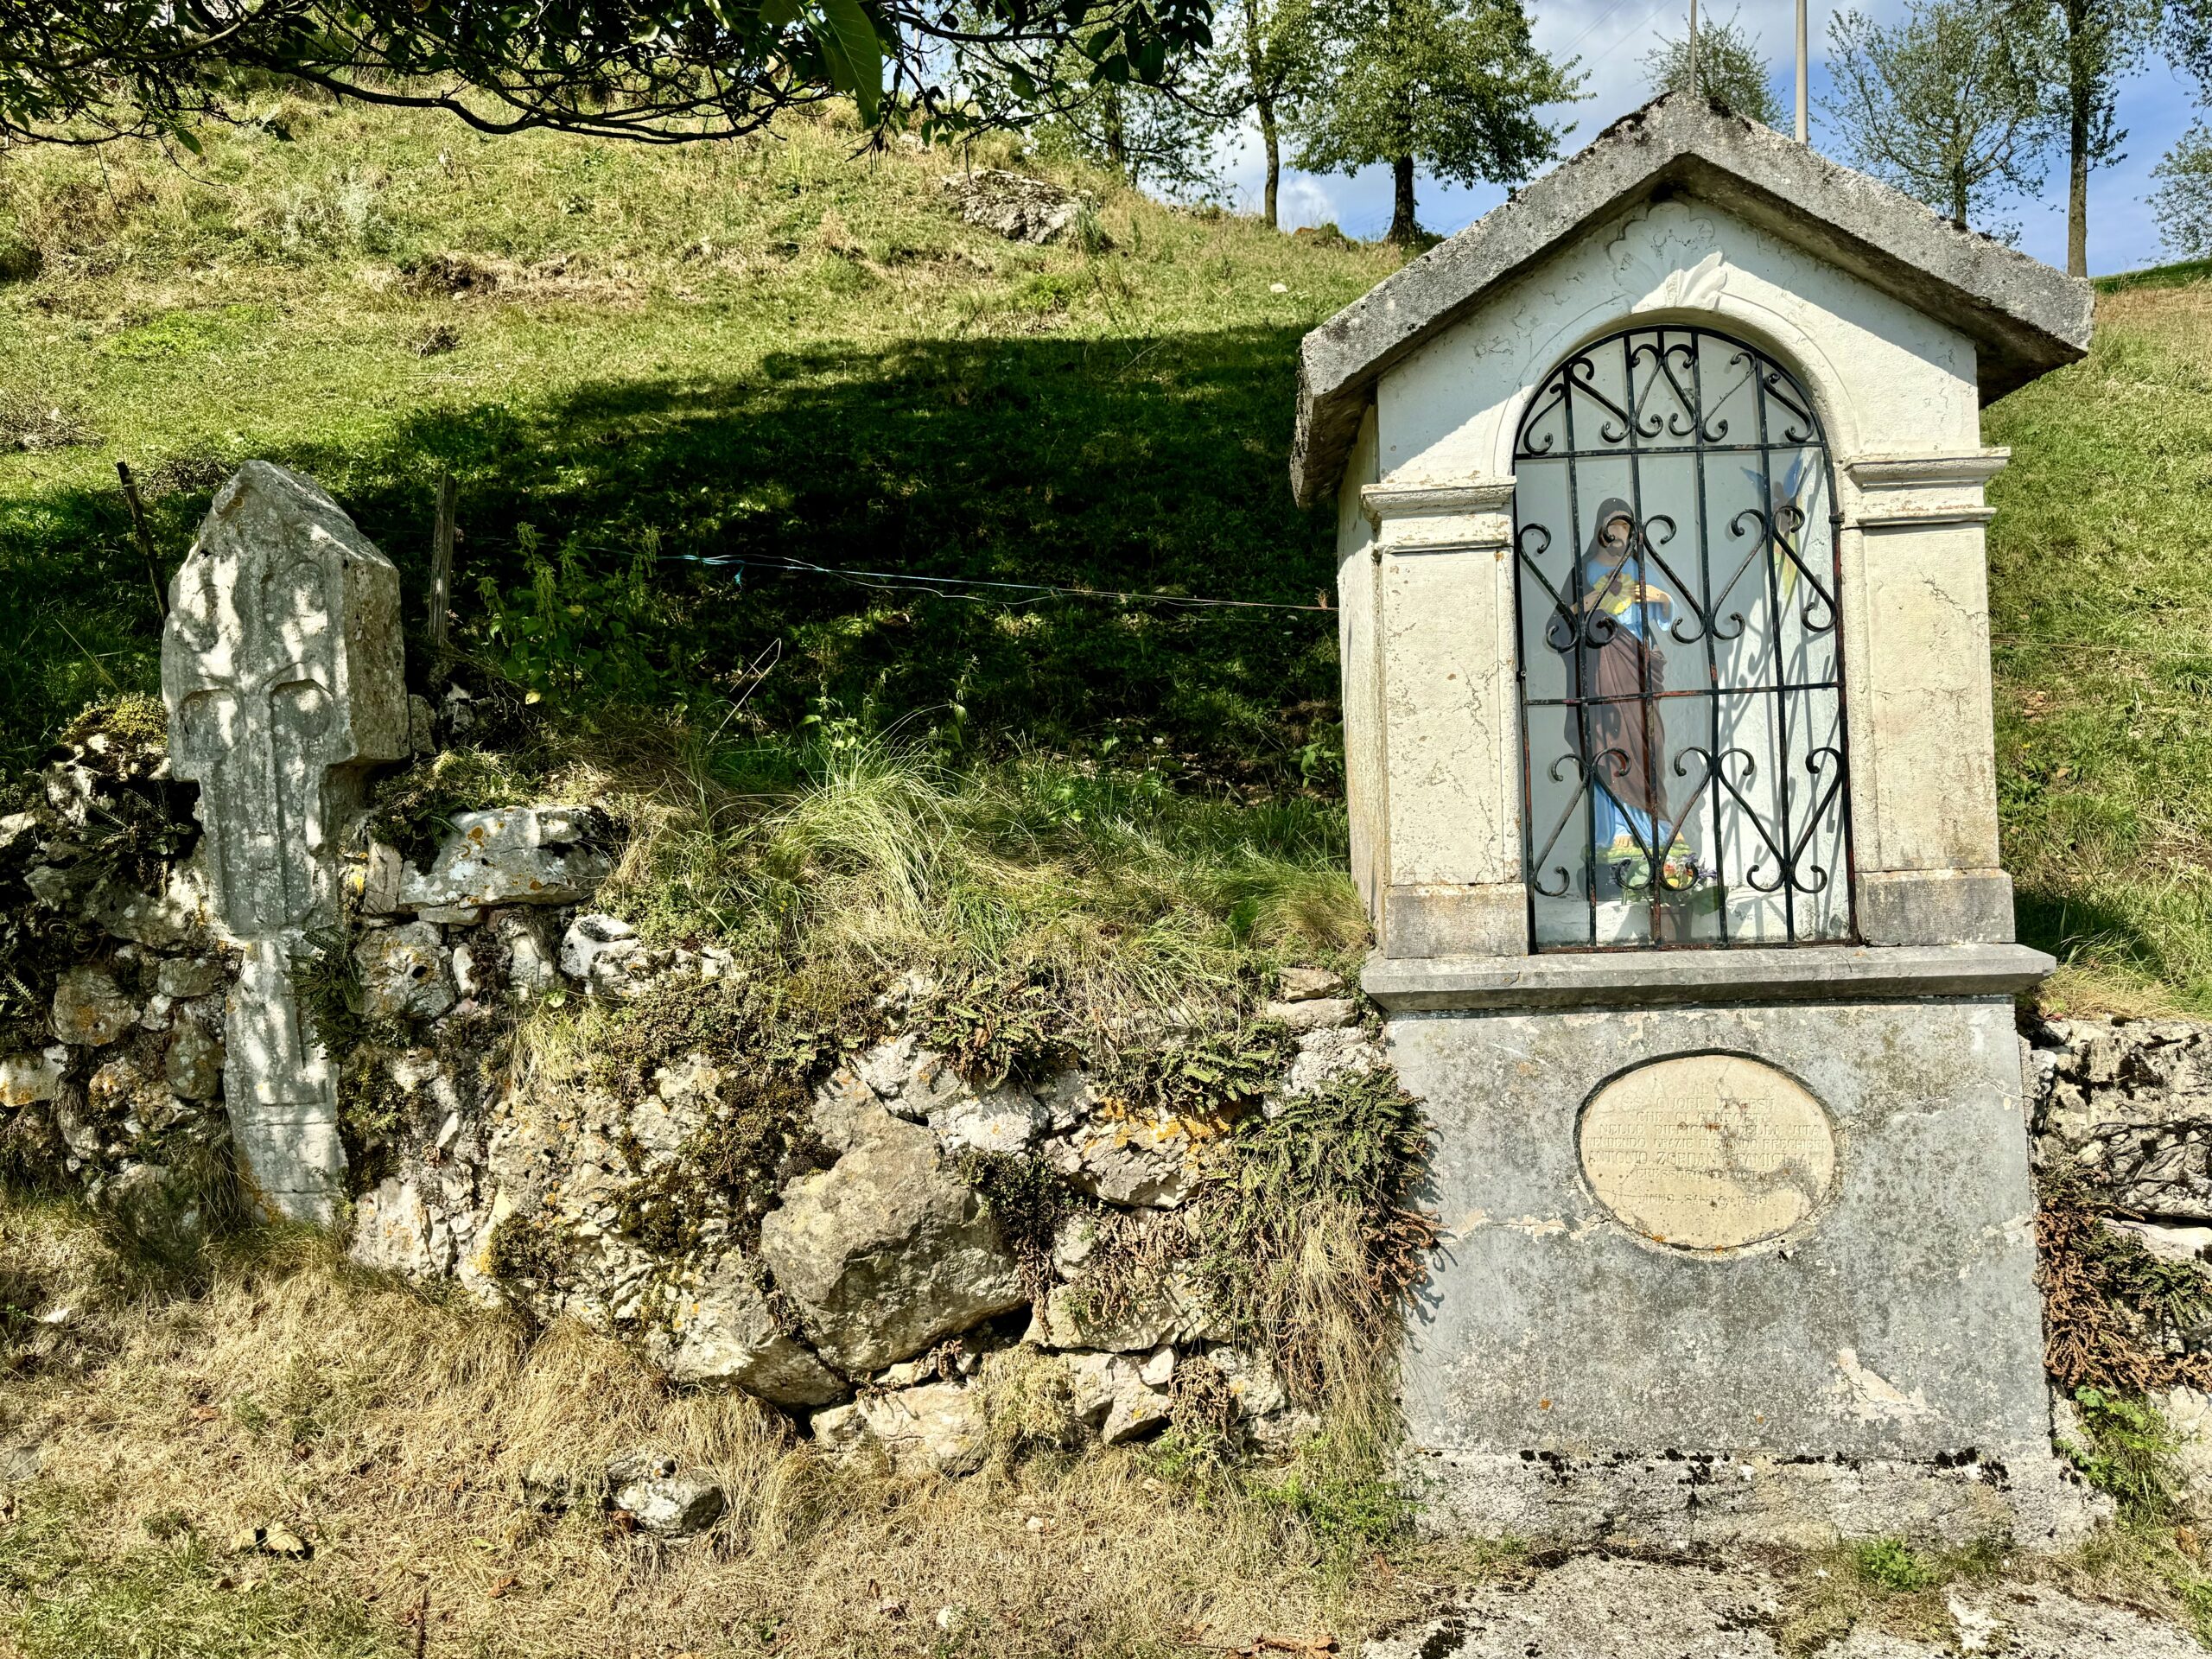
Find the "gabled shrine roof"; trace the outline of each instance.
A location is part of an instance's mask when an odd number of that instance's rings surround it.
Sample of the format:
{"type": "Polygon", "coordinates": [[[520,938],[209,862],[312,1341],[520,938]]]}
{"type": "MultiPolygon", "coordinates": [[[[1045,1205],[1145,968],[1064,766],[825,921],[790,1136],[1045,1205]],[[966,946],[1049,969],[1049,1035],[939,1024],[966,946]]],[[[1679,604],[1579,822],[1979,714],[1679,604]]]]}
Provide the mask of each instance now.
{"type": "Polygon", "coordinates": [[[1845,270],[1970,337],[1977,345],[1980,394],[1985,403],[2087,353],[2094,306],[2091,286],[1979,233],[1961,231],[1912,198],[1702,98],[1670,92],[1612,124],[1580,151],[1478,221],[1408,264],[1306,335],[1301,346],[1297,429],[1291,463],[1294,493],[1307,505],[1335,488],[1377,377],[1465,315],[1488,291],[1543,260],[1587,226],[1643,200],[1674,190],[1708,201],[1845,270]]]}

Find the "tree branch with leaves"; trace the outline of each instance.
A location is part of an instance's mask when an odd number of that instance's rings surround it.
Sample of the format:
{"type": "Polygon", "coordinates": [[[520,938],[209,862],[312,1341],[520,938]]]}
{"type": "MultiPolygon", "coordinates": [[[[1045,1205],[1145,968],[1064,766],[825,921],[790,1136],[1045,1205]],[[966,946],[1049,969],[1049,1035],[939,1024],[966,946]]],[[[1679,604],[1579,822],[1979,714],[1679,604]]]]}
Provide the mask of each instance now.
{"type": "Polygon", "coordinates": [[[235,71],[257,70],[361,103],[442,110],[486,133],[546,129],[650,143],[688,143],[757,132],[782,111],[844,95],[872,127],[889,115],[928,129],[984,124],[1078,97],[1089,83],[1160,82],[1173,60],[1210,44],[1211,0],[0,0],[0,139],[86,143],[121,137],[173,137],[189,149],[195,121],[227,118],[235,71]]]}
{"type": "Polygon", "coordinates": [[[1415,198],[1415,167],[1460,182],[1517,182],[1556,155],[1566,130],[1542,118],[1543,107],[1576,99],[1582,79],[1573,60],[1560,65],[1535,48],[1522,0],[1315,0],[1318,75],[1326,94],[1309,100],[1300,121],[1298,164],[1316,172],[1348,172],[1378,162],[1392,168],[1395,201],[1389,239],[1406,245],[1420,238],[1415,198]]]}
{"type": "Polygon", "coordinates": [[[1830,65],[1835,89],[1823,107],[1840,130],[1847,160],[1924,201],[1965,230],[2004,189],[2033,191],[2043,181],[2042,155],[2053,132],[2046,87],[2051,72],[2050,41],[2034,16],[1988,10],[1968,0],[1912,0],[1902,21],[1885,28],[1855,10],[1835,14],[1829,22],[1830,65]]]}

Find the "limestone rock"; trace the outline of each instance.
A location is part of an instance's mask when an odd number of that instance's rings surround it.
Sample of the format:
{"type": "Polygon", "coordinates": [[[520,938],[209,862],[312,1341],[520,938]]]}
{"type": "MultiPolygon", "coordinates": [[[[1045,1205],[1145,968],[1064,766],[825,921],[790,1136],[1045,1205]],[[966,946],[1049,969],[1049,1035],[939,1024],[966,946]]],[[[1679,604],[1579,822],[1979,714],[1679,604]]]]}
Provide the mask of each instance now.
{"type": "Polygon", "coordinates": [[[647,1352],[677,1383],[730,1382],[762,1399],[789,1407],[819,1407],[846,1397],[850,1389],[779,1325],[744,1257],[732,1250],[703,1273],[690,1274],[667,1293],[662,1319],[647,1339],[647,1352]]]}
{"type": "Polygon", "coordinates": [[[834,1166],[793,1181],[762,1224],[760,1249],[779,1287],[791,1300],[822,1357],[849,1376],[873,1372],[992,1316],[1020,1306],[1025,1300],[1017,1264],[976,1192],[944,1165],[931,1131],[893,1118],[878,1108],[879,1121],[863,1125],[834,1166]]]}
{"type": "Polygon", "coordinates": [[[616,1457],[605,1466],[610,1502],[615,1509],[628,1513],[642,1529],[671,1541],[692,1536],[712,1526],[728,1506],[722,1488],[702,1474],[682,1471],[676,1459],[651,1450],[638,1450],[616,1457]]]}
{"type": "Polygon", "coordinates": [[[45,1049],[0,1058],[0,1106],[16,1108],[56,1099],[68,1060],[67,1049],[58,1045],[45,1049]]]}
{"type": "Polygon", "coordinates": [[[1179,1268],[1103,1305],[1091,1287],[1080,1281],[1054,1287],[1032,1330],[1032,1337],[1052,1348],[1124,1352],[1155,1351],[1162,1345],[1188,1342],[1218,1334],[1197,1287],[1185,1271],[1179,1268]]]}
{"type": "Polygon", "coordinates": [[[2212,1222],[2212,1027],[2185,1021],[2053,1021],[2036,1031],[2029,1069],[2037,1086],[2033,1114],[2037,1163],[2047,1171],[2069,1170],[2084,1180],[2107,1208],[2144,1219],[2212,1222]]]}
{"type": "Polygon", "coordinates": [[[1247,1419],[1266,1418],[1283,1410],[1287,1403],[1287,1391],[1265,1357],[1225,1344],[1208,1348],[1205,1357],[1226,1380],[1228,1389],[1241,1412],[1247,1419]]]}
{"type": "Polygon", "coordinates": [[[122,993],[112,976],[102,969],[84,965],[67,969],[59,976],[52,1006],[51,1019],[54,1033],[63,1044],[97,1047],[114,1042],[137,1022],[142,1007],[122,993]]]}
{"type": "Polygon", "coordinates": [[[849,1456],[871,1444],[880,1448],[895,1471],[908,1476],[967,1474],[982,1467],[987,1450],[987,1425],[979,1388],[964,1382],[938,1382],[862,1396],[850,1404],[816,1414],[812,1422],[817,1444],[833,1456],[849,1456]]]}
{"type": "Polygon", "coordinates": [[[199,1239],[202,1227],[201,1217],[189,1193],[167,1166],[153,1164],[138,1164],[121,1173],[102,1194],[102,1205],[119,1221],[132,1237],[174,1253],[188,1249],[199,1239]]]}
{"type": "Polygon", "coordinates": [[[1098,1114],[1052,1148],[1058,1169],[1075,1189],[1117,1205],[1166,1209],[1179,1206],[1195,1188],[1204,1172],[1199,1151],[1203,1136],[1188,1124],[1166,1114],[1124,1110],[1098,1114]]]}
{"type": "Polygon", "coordinates": [[[612,871],[611,861],[588,843],[600,827],[597,813],[585,807],[543,805],[460,813],[427,873],[409,867],[402,875],[397,903],[403,908],[477,906],[518,904],[569,905],[588,899],[612,871]]]}
{"type": "Polygon", "coordinates": [[[1291,1003],[1337,996],[1341,993],[1344,982],[1340,976],[1332,971],[1307,966],[1294,966],[1282,970],[1278,980],[1276,996],[1281,1001],[1291,1003]]]}
{"type": "Polygon", "coordinates": [[[1046,181],[999,169],[984,169],[944,177],[944,189],[956,199],[963,219],[1006,239],[1042,245],[1062,239],[1078,215],[1083,200],[1075,193],[1046,181]]]}
{"type": "Polygon", "coordinates": [[[1301,1097],[1313,1094],[1340,1076],[1370,1074],[1388,1064],[1380,1046],[1355,1027],[1309,1030],[1299,1039],[1299,1052],[1292,1063],[1282,1091],[1287,1096],[1301,1097]]]}
{"type": "Polygon", "coordinates": [[[156,988],[157,994],[177,1000],[190,1000],[211,995],[221,987],[226,976],[222,963],[213,957],[165,957],[156,968],[156,988]]]}
{"type": "Polygon", "coordinates": [[[112,882],[104,883],[94,893],[88,908],[92,918],[111,935],[155,950],[169,950],[192,938],[200,921],[198,897],[188,882],[179,878],[159,895],[138,892],[112,882]]]}
{"type": "Polygon", "coordinates": [[[207,1102],[219,1094],[225,1055],[221,1041],[207,1025],[197,1020],[178,1020],[164,1054],[164,1077],[169,1089],[183,1099],[207,1102]]]}
{"type": "Polygon", "coordinates": [[[356,1262],[372,1269],[393,1273],[419,1284],[450,1271],[454,1262],[451,1230],[430,1208],[416,1182],[394,1177],[385,1179],[357,1200],[348,1254],[356,1262]]]}
{"type": "Polygon", "coordinates": [[[543,995],[557,988],[560,946],[550,919],[532,910],[513,908],[500,910],[493,918],[493,933],[506,950],[506,981],[512,995],[526,999],[543,995]]]}
{"type": "Polygon", "coordinates": [[[1121,1354],[1092,1352],[1067,1355],[1065,1362],[1076,1419],[1098,1432],[1104,1443],[1114,1446],[1138,1439],[1165,1427],[1172,1414],[1173,1396],[1166,1386],[1173,1375],[1173,1351],[1166,1348],[1144,1360],[1121,1354]]]}
{"type": "Polygon", "coordinates": [[[2107,1219],[2105,1224],[2139,1241],[2162,1260],[2202,1266],[2209,1259],[2206,1253],[2212,1249],[2212,1226],[2188,1225],[2107,1219]]]}
{"type": "Polygon", "coordinates": [[[1313,998],[1298,1001],[1274,1001],[1265,1005],[1265,1015],[1294,1032],[1311,1032],[1351,1026],[1357,1017],[1357,1004],[1348,998],[1313,998]]]}
{"type": "Polygon", "coordinates": [[[355,955],[363,991],[363,1014],[373,1022],[391,1023],[435,1019],[452,1010],[456,1000],[448,965],[448,953],[435,925],[418,921],[402,925],[368,930],[355,944],[355,955]]]}
{"type": "Polygon", "coordinates": [[[963,1093],[949,1103],[929,1111],[926,1122],[948,1153],[967,1149],[1019,1155],[1027,1151],[1051,1126],[1050,1115],[1035,1096],[1016,1086],[1004,1085],[976,1094],[963,1093]]]}
{"type": "Polygon", "coordinates": [[[633,967],[645,950],[633,925],[616,917],[597,913],[580,916],[568,928],[560,946],[559,966],[563,975],[584,983],[594,995],[620,994],[631,988],[633,967]]]}

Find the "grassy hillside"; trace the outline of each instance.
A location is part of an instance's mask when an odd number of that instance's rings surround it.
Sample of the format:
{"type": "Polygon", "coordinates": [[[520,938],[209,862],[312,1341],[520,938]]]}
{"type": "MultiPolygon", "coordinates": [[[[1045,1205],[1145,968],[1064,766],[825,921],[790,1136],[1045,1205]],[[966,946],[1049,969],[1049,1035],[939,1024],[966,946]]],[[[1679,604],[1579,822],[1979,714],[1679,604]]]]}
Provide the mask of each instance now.
{"type": "Polygon", "coordinates": [[[2051,991],[2056,1003],[2151,1012],[2168,1006],[2212,1013],[2212,587],[2202,568],[2207,487],[2212,485],[2212,283],[2202,270],[2183,268],[2115,281],[2100,298],[2098,331],[2091,356],[1996,404],[1984,421],[1986,441],[2012,447],[2014,460],[1990,489],[1998,513],[1990,534],[1999,781],[2006,863],[2017,880],[2022,936],[2059,954],[2069,967],[2051,991]]]}
{"type": "MultiPolygon", "coordinates": [[[[830,122],[713,151],[658,153],[551,138],[486,141],[442,123],[272,100],[255,125],[205,136],[206,162],[149,153],[0,156],[0,762],[19,765],[88,696],[154,683],[155,611],[111,470],[126,458],[143,478],[162,559],[178,558],[216,480],[247,454],[280,458],[320,476],[407,573],[416,618],[436,473],[461,480],[462,627],[467,645],[555,706],[645,705],[710,729],[741,699],[733,734],[894,727],[946,759],[1020,749],[1117,769],[1141,753],[1147,785],[1258,798],[1335,789],[1333,618],[1313,611],[1191,611],[1055,599],[986,604],[777,569],[791,563],[1310,603],[1330,579],[1325,516],[1296,513],[1284,482],[1296,339],[1394,263],[1389,253],[1179,213],[1103,186],[1103,250],[1020,248],[961,225],[938,186],[953,154],[855,156],[855,135],[830,122]],[[689,554],[753,558],[741,573],[683,563],[689,554]]],[[[1986,435],[2014,448],[1992,540],[2006,856],[2018,880],[2024,935],[2067,957],[2063,1003],[2212,1011],[2212,791],[2202,728],[2212,684],[2211,588],[2192,567],[2197,499],[2212,468],[2212,284],[2183,268],[2113,285],[2091,359],[1997,405],[1986,435]]]]}
{"type": "Polygon", "coordinates": [[[1230,779],[1296,779],[1331,743],[1334,620],[1312,612],[1182,612],[1075,601],[986,606],[747,566],[741,582],[671,562],[694,554],[1311,604],[1330,576],[1326,526],[1293,510],[1284,480],[1297,337],[1395,263],[1385,252],[1270,237],[1246,221],[1193,219],[1109,188],[1101,211],[1109,250],[1031,250],[963,226],[939,188],[957,153],[855,156],[852,130],[806,124],[749,145],[671,154],[554,139],[483,140],[449,124],[283,102],[263,127],[206,137],[206,165],[149,154],[0,159],[0,268],[38,273],[1,288],[0,579],[27,601],[0,619],[0,647],[20,668],[0,689],[6,758],[20,762],[71,709],[106,686],[151,684],[154,611],[111,470],[122,457],[145,477],[163,558],[179,557],[213,484],[245,455],[279,458],[320,477],[420,587],[438,468],[461,480],[464,628],[512,675],[560,699],[716,710],[771,641],[784,652],[749,709],[786,728],[820,702],[933,727],[945,741],[1161,747],[1230,779]]]}

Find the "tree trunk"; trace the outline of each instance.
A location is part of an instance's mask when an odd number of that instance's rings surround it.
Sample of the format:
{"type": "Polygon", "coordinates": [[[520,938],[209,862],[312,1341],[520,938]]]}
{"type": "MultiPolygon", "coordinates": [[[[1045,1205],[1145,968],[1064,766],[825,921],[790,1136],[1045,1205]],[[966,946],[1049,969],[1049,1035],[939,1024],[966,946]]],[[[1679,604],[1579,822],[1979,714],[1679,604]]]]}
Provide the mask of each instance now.
{"type": "Polygon", "coordinates": [[[1419,238],[1420,232],[1416,219],[1414,159],[1408,156],[1395,158],[1392,162],[1394,180],[1394,213],[1387,239],[1394,244],[1410,245],[1419,238]]]}
{"type": "Polygon", "coordinates": [[[1279,230],[1280,135],[1276,119],[1275,99],[1268,77],[1262,35],[1263,25],[1259,0],[1244,0],[1243,40],[1246,65],[1254,99],[1254,105],[1262,138],[1266,168],[1263,210],[1264,225],[1271,231],[1279,230]]]}
{"type": "Polygon", "coordinates": [[[2088,124],[2082,105],[2084,100],[2076,93],[2069,119],[2069,168],[2068,212],[2068,272],[2075,277],[2088,276],[2086,245],[2088,174],[2088,124]]]}
{"type": "Polygon", "coordinates": [[[2094,89],[2081,38],[2087,23],[2087,0],[2070,0],[2066,8],[2069,110],[2068,270],[2070,275],[2084,278],[2088,276],[2086,246],[2091,103],[2094,89]]]}
{"type": "Polygon", "coordinates": [[[1263,205],[1263,219],[1267,228],[1272,231],[1280,229],[1278,212],[1281,165],[1280,138],[1272,97],[1262,93],[1255,99],[1255,108],[1265,153],[1265,175],[1263,205]]]}

